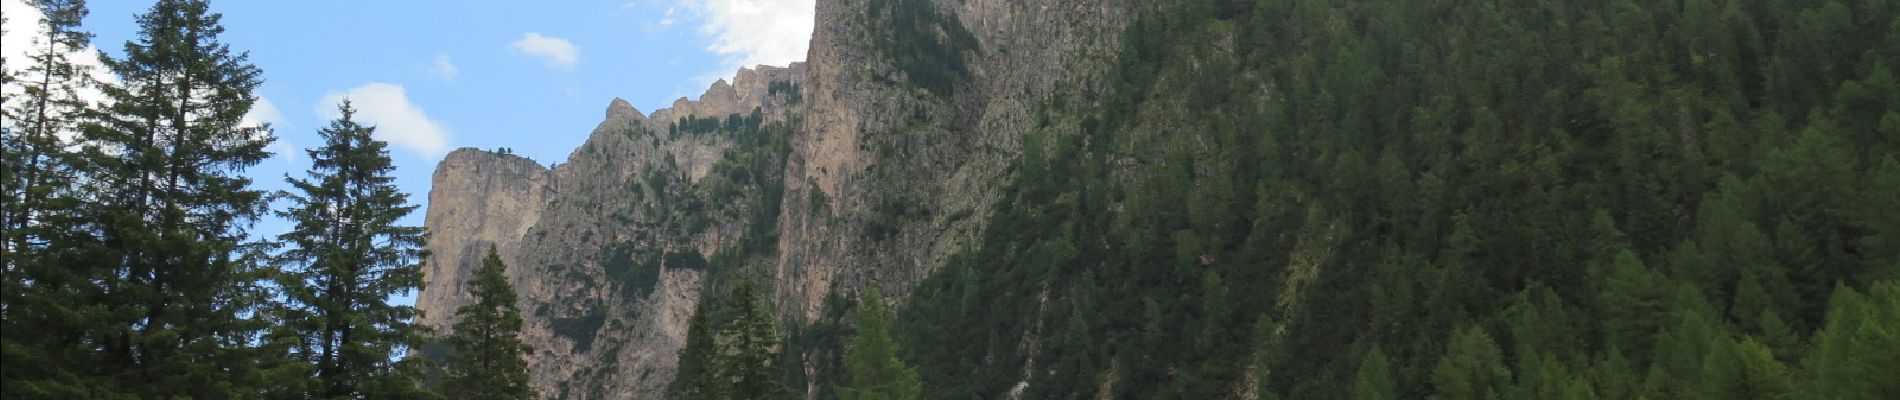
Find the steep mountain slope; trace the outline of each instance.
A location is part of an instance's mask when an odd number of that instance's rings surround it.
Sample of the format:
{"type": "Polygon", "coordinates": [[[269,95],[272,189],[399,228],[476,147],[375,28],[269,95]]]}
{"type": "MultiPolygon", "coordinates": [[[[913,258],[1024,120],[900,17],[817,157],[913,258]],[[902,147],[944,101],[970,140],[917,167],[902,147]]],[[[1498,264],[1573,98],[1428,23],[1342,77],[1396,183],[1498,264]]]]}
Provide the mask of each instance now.
{"type": "Polygon", "coordinates": [[[684,335],[684,322],[696,305],[706,255],[747,235],[746,205],[763,202],[753,180],[734,178],[753,166],[740,164],[762,147],[760,138],[782,142],[790,123],[786,110],[804,77],[802,64],[785,68],[763,67],[741,71],[733,84],[718,82],[696,101],[679,100],[674,106],[646,116],[618,98],[607,107],[606,118],[566,162],[547,169],[521,158],[472,149],[456,150],[437,168],[428,222],[432,233],[427,283],[417,303],[426,323],[445,333],[455,307],[466,302],[460,286],[485,246],[497,246],[517,287],[527,323],[522,336],[537,352],[529,359],[533,385],[547,397],[600,398],[603,393],[630,395],[655,392],[670,381],[676,350],[684,335]],[[730,185],[717,194],[700,190],[716,183],[730,185]]]}
{"type": "Polygon", "coordinates": [[[539,351],[531,357],[536,386],[546,395],[579,398],[645,398],[669,381],[686,320],[698,300],[707,263],[735,257],[734,277],[764,281],[788,321],[814,321],[828,294],[874,282],[899,296],[981,229],[984,213],[1017,148],[1018,130],[1033,123],[1034,105],[1058,90],[1076,93],[1089,90],[1126,12],[1123,6],[1073,2],[974,1],[954,8],[920,1],[820,1],[810,64],[742,71],[732,85],[716,84],[699,98],[645,116],[617,101],[585,145],[552,171],[490,172],[516,159],[471,149],[457,150],[438,168],[430,216],[432,269],[419,306],[440,331],[460,299],[458,278],[474,267],[478,248],[494,243],[511,266],[530,323],[524,335],[539,351]],[[769,171],[740,180],[707,178],[721,163],[742,164],[733,153],[774,153],[758,145],[774,141],[785,145],[785,154],[759,154],[780,161],[769,171]],[[734,114],[775,138],[735,149],[734,114]],[[892,61],[894,54],[944,46],[961,46],[927,60],[892,61]],[[536,184],[496,191],[497,182],[522,181],[533,174],[536,184]],[[920,24],[894,39],[876,33],[920,24]],[[464,208],[512,219],[469,218],[464,208]],[[761,207],[770,207],[771,221],[753,218],[761,207]],[[874,6],[886,11],[869,19],[860,11],[874,6]],[[990,45],[1013,50],[993,53],[979,50],[990,45]],[[783,195],[756,193],[775,185],[783,195]],[[773,225],[753,233],[748,225],[773,225]]]}
{"type": "MultiPolygon", "coordinates": [[[[1893,280],[1900,275],[1900,227],[1889,211],[1900,202],[1900,89],[1889,66],[1900,65],[1900,9],[1877,2],[1761,1],[1456,3],[1308,1],[820,0],[809,63],[755,70],[648,117],[618,102],[585,146],[542,178],[503,156],[460,150],[439,171],[429,219],[435,252],[422,308],[433,315],[452,310],[465,255],[488,242],[502,247],[524,299],[536,386],[555,399],[663,397],[693,312],[728,318],[717,306],[743,280],[757,281],[773,301],[783,326],[782,380],[808,398],[837,398],[852,295],[871,284],[900,305],[895,331],[929,398],[1304,398],[1444,396],[1722,398],[1730,379],[1799,377],[1805,391],[1844,394],[1866,369],[1828,366],[1878,362],[1883,337],[1851,333],[1900,324],[1893,280]]],[[[1736,384],[1793,391],[1794,381],[1736,384]]]]}

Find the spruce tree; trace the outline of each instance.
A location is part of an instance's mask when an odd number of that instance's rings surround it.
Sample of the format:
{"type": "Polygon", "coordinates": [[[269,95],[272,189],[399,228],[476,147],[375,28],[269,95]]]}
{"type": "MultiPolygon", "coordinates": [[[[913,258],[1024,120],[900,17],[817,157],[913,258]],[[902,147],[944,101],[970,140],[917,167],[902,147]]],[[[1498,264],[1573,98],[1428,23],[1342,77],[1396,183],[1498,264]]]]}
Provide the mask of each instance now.
{"type": "Polygon", "coordinates": [[[452,399],[497,400],[530,399],[538,396],[528,384],[528,374],[524,355],[531,351],[518,337],[523,322],[515,305],[516,295],[504,273],[506,267],[492,246],[470,284],[470,291],[474,296],[475,302],[459,307],[456,312],[458,319],[446,341],[450,349],[446,362],[447,376],[442,388],[443,394],[452,399]]]}
{"type": "Polygon", "coordinates": [[[393,183],[392,166],[385,142],[373,138],[374,127],[359,125],[353,118],[356,111],[348,100],[338,106],[340,117],[318,132],[325,144],[306,151],[313,163],[306,179],[285,178],[296,191],[283,193],[292,205],[277,215],[295,221],[294,229],[277,237],[291,247],[283,252],[277,282],[285,297],[280,328],[298,339],[289,356],[313,367],[315,375],[308,395],[321,398],[358,397],[382,398],[399,394],[376,392],[383,390],[407,391],[416,387],[416,376],[401,373],[393,360],[421,341],[419,329],[410,322],[416,313],[412,306],[388,304],[389,297],[415,289],[421,284],[420,262],[423,228],[401,225],[397,221],[417,209],[393,183]]]}
{"type": "Polygon", "coordinates": [[[773,378],[775,372],[771,363],[775,357],[779,341],[768,305],[761,300],[753,283],[748,279],[734,292],[731,302],[734,319],[721,333],[723,343],[719,379],[719,383],[727,388],[718,392],[728,399],[774,399],[788,392],[787,388],[773,378]]]}
{"type": "Polygon", "coordinates": [[[677,373],[668,390],[672,398],[684,400],[709,400],[719,398],[717,381],[718,353],[717,340],[708,323],[710,311],[708,301],[700,301],[689,321],[685,345],[680,351],[677,373]]]}
{"type": "Polygon", "coordinates": [[[83,128],[82,179],[78,189],[88,197],[79,212],[96,240],[87,244],[85,258],[73,260],[71,272],[97,288],[77,302],[87,323],[71,337],[101,359],[98,366],[73,373],[106,378],[97,390],[123,392],[146,398],[231,398],[258,393],[260,385],[254,346],[263,325],[254,312],[262,301],[259,260],[246,230],[266,206],[262,191],[252,189],[243,171],[270,156],[264,148],[274,140],[267,127],[243,125],[242,119],[256,101],[261,71],[219,39],[221,15],[211,11],[205,0],[160,0],[137,18],[139,32],[124,46],[123,57],[102,57],[118,82],[100,86],[109,103],[83,128]]]}
{"type": "Polygon", "coordinates": [[[922,389],[917,371],[898,358],[898,347],[892,336],[893,318],[884,305],[874,286],[866,290],[861,297],[855,315],[858,322],[855,335],[846,349],[844,361],[851,385],[841,391],[842,397],[847,400],[915,400],[921,396],[922,389]]]}
{"type": "Polygon", "coordinates": [[[87,106],[79,94],[91,85],[87,68],[70,60],[70,55],[87,48],[91,35],[78,28],[88,10],[82,0],[48,0],[28,2],[44,16],[36,31],[11,33],[34,36],[34,41],[19,75],[0,69],[9,96],[17,89],[20,96],[5,98],[0,127],[0,360],[0,398],[57,398],[82,396],[90,384],[69,371],[83,370],[89,362],[82,345],[61,337],[64,333],[76,331],[84,321],[74,311],[87,300],[78,294],[91,292],[81,266],[61,262],[58,256],[71,251],[77,244],[73,210],[78,201],[77,192],[70,190],[77,177],[68,147],[87,106]]]}

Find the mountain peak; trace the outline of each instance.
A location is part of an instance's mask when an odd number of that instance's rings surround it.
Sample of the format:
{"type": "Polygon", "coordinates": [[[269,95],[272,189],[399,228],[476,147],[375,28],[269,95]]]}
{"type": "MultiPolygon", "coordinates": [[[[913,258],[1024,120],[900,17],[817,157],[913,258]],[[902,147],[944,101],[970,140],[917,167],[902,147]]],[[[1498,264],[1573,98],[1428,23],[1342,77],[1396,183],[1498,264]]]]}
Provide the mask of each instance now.
{"type": "Polygon", "coordinates": [[[605,111],[605,119],[630,118],[636,120],[644,119],[645,115],[623,98],[614,97],[605,111]]]}

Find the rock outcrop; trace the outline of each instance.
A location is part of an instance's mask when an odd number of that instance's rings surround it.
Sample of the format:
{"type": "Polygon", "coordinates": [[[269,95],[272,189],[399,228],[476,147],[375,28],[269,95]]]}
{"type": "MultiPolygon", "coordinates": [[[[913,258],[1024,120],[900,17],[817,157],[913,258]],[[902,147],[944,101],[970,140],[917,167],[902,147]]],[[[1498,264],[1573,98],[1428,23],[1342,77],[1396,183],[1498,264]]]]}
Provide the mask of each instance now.
{"type": "Polygon", "coordinates": [[[418,306],[426,315],[422,322],[445,334],[455,308],[470,301],[462,286],[489,246],[495,246],[508,266],[526,322],[522,337],[536,351],[529,359],[532,385],[549,398],[648,398],[669,384],[686,323],[699,299],[701,266],[646,265],[643,255],[688,250],[704,255],[731,241],[742,227],[724,220],[694,235],[679,235],[676,211],[662,198],[675,195],[705,177],[733,146],[732,137],[677,132],[681,119],[768,116],[772,122],[784,119],[788,101],[770,93],[771,81],[789,85],[803,83],[803,63],[785,67],[761,67],[743,70],[734,83],[716,82],[697,101],[681,99],[672,107],[644,115],[622,99],[614,99],[587,141],[564,162],[548,170],[524,158],[473,149],[456,150],[437,168],[426,225],[432,234],[428,249],[432,252],[418,306]],[[643,273],[652,274],[650,281],[626,277],[643,273]]]}
{"type": "Polygon", "coordinates": [[[1088,99],[1119,46],[1114,42],[1135,7],[1121,2],[1066,0],[819,0],[808,63],[740,70],[732,82],[719,81],[696,100],[679,99],[668,108],[644,114],[616,98],[586,143],[550,172],[528,162],[521,172],[504,167],[515,158],[464,149],[450,156],[438,170],[427,224],[432,234],[429,279],[419,307],[432,316],[423,321],[437,327],[465,299],[455,294],[480,255],[469,250],[495,244],[508,263],[528,321],[523,336],[537,351],[530,359],[533,384],[547,398],[601,399],[661,398],[672,377],[687,323],[709,281],[704,265],[682,265],[679,253],[716,259],[755,232],[750,225],[769,224],[774,248],[746,277],[761,281],[787,324],[808,323],[820,317],[825,298],[875,284],[896,300],[950,255],[977,238],[1022,135],[1037,130],[1076,130],[1072,123],[1037,121],[1035,108],[1054,98],[1088,99]],[[865,15],[873,2],[933,8],[936,41],[965,30],[973,42],[963,50],[954,92],[927,90],[889,54],[879,22],[889,15],[865,15]],[[742,120],[750,116],[785,127],[786,148],[769,174],[739,174],[719,166],[747,148],[728,135],[695,134],[679,125],[709,118],[742,120]],[[690,199],[733,186],[712,180],[740,182],[741,189],[776,188],[783,196],[743,193],[721,202],[697,203],[690,199]],[[737,209],[761,200],[776,212],[737,209]],[[520,181],[519,187],[500,188],[501,181],[520,181]],[[771,215],[768,222],[747,215],[771,215]]]}
{"type": "Polygon", "coordinates": [[[492,245],[506,258],[513,256],[520,238],[537,223],[543,209],[550,176],[546,168],[527,158],[462,147],[449,153],[434,172],[426,219],[431,235],[428,248],[431,253],[424,266],[425,285],[416,298],[416,307],[423,311],[419,323],[437,328],[439,334],[446,334],[454,322],[454,308],[471,301],[464,285],[492,245]]]}

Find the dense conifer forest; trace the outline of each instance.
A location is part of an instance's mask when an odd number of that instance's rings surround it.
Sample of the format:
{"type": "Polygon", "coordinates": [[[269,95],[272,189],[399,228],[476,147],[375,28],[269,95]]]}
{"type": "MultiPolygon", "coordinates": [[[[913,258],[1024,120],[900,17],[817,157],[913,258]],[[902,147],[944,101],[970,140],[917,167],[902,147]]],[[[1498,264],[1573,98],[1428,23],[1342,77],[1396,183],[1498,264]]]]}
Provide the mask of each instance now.
{"type": "MultiPolygon", "coordinates": [[[[857,349],[853,331],[892,335],[924,390],[892,398],[1357,398],[1874,399],[1900,393],[1900,190],[1900,5],[1884,1],[1687,0],[1663,1],[1155,1],[1128,30],[1104,98],[1055,98],[1042,109],[1044,126],[1029,137],[982,241],[934,272],[896,311],[895,326],[853,321],[845,299],[815,325],[793,328],[792,349],[857,349]]],[[[791,358],[784,380],[817,382],[819,398],[853,398],[862,387],[905,387],[902,374],[864,372],[860,363],[832,358],[809,375],[791,358]]],[[[955,36],[899,36],[895,48],[954,48],[955,36]]],[[[944,74],[921,74],[924,89],[956,83],[944,74]]]]}

